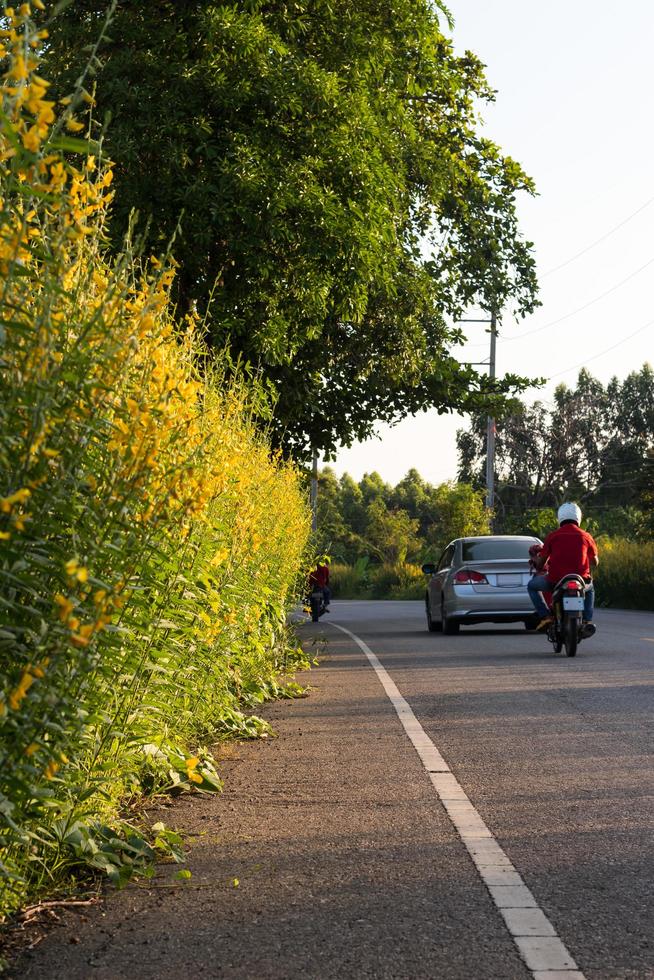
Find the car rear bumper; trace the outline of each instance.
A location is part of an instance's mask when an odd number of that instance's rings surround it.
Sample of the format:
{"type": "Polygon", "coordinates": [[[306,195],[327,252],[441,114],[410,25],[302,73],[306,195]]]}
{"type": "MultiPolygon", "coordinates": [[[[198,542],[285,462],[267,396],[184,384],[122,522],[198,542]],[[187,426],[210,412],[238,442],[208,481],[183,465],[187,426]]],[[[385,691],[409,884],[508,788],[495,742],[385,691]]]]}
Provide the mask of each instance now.
{"type": "Polygon", "coordinates": [[[462,595],[458,588],[445,602],[445,612],[447,616],[462,622],[512,622],[523,621],[536,613],[526,589],[508,595],[488,594],[483,595],[471,594],[471,590],[465,587],[467,592],[462,595]]]}
{"type": "Polygon", "coordinates": [[[445,592],[447,602],[462,608],[468,608],[472,611],[495,608],[508,610],[517,609],[531,605],[527,583],[514,588],[503,588],[462,584],[455,584],[447,588],[445,592]]]}
{"type": "Polygon", "coordinates": [[[472,612],[470,611],[461,613],[455,611],[449,616],[463,625],[486,622],[499,623],[523,622],[536,615],[533,605],[530,608],[519,611],[496,611],[472,612]]]}

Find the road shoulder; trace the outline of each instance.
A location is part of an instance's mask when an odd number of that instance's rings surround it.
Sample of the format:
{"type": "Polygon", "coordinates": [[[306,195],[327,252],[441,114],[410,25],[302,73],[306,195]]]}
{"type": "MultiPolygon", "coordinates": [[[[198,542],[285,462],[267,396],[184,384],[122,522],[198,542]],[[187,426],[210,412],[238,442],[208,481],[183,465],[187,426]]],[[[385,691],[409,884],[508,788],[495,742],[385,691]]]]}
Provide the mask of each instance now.
{"type": "Polygon", "coordinates": [[[302,630],[308,643],[318,630],[329,635],[328,651],[321,666],[299,680],[313,687],[307,700],[269,704],[264,713],[279,735],[271,741],[236,745],[222,767],[227,786],[220,797],[188,797],[150,815],[184,831],[190,842],[188,866],[194,877],[186,884],[172,883],[168,867],[155,880],[108,893],[106,903],[81,917],[68,913],[47,940],[21,959],[11,975],[27,980],[126,977],[177,978],[186,974],[234,978],[355,977],[524,977],[529,976],[446,816],[373,671],[348,637],[309,625],[302,630]]]}

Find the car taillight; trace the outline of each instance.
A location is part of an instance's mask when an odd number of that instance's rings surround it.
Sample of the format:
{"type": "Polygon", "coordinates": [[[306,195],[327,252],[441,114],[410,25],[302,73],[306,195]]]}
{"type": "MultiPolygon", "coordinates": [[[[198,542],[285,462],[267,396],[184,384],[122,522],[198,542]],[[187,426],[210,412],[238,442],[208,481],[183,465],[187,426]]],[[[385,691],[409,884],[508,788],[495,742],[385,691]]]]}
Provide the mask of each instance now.
{"type": "Polygon", "coordinates": [[[475,570],[464,569],[456,573],[454,577],[454,584],[488,584],[486,576],[475,570]]]}

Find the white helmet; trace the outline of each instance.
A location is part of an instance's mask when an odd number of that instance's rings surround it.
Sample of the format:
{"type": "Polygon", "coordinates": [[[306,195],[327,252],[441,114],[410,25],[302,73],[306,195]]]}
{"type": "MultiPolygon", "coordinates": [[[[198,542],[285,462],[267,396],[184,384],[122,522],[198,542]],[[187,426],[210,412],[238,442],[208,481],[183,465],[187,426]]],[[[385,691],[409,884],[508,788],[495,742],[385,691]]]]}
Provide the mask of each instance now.
{"type": "Polygon", "coordinates": [[[557,518],[560,525],[563,521],[572,520],[579,524],[581,523],[582,515],[581,510],[577,504],[572,502],[567,502],[560,506],[557,513],[557,518]]]}

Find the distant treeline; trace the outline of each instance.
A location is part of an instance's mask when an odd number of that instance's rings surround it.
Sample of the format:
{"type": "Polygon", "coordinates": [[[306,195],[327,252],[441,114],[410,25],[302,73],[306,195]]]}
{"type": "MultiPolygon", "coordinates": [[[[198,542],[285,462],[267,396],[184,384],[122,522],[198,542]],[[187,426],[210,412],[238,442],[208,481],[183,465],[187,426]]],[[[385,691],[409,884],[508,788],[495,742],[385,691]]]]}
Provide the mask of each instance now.
{"type": "Polygon", "coordinates": [[[471,534],[496,533],[532,533],[542,537],[556,526],[556,509],[563,500],[577,500],[584,513],[584,524],[594,535],[641,542],[654,540],[654,370],[647,364],[622,380],[615,378],[605,386],[583,369],[574,388],[559,385],[550,404],[538,402],[528,406],[516,401],[514,413],[497,421],[495,513],[491,516],[485,508],[486,416],[473,417],[468,429],[458,431],[459,482],[431,485],[413,468],[394,488],[373,471],[357,482],[347,473],[340,478],[327,466],[319,477],[318,512],[320,544],[338,562],[351,565],[364,558],[372,565],[415,563],[437,556],[452,537],[471,534]]]}
{"type": "Polygon", "coordinates": [[[426,482],[414,468],[394,487],[384,482],[376,472],[366,475],[357,483],[348,473],[339,478],[330,467],[325,467],[319,475],[318,506],[318,520],[320,544],[338,562],[350,565],[363,558],[368,558],[371,564],[390,564],[419,563],[439,552],[453,536],[489,533],[490,517],[484,502],[484,491],[463,483],[446,483],[436,486],[426,482]]]}
{"type": "MultiPolygon", "coordinates": [[[[528,406],[516,401],[516,412],[497,421],[496,451],[496,483],[495,530],[510,532],[523,529],[525,523],[538,533],[549,531],[555,520],[555,509],[563,500],[574,499],[580,504],[592,533],[641,540],[654,539],[654,372],[648,363],[622,380],[614,377],[606,386],[582,369],[575,387],[557,386],[552,404],[537,402],[528,406]]],[[[486,416],[476,415],[467,429],[458,431],[459,479],[479,489],[484,485],[486,449],[486,416]]]]}

